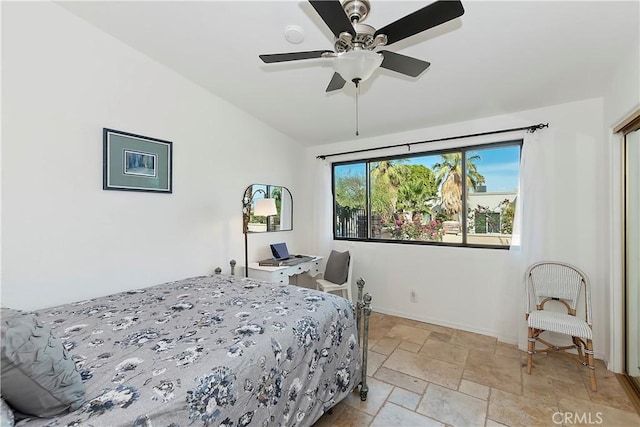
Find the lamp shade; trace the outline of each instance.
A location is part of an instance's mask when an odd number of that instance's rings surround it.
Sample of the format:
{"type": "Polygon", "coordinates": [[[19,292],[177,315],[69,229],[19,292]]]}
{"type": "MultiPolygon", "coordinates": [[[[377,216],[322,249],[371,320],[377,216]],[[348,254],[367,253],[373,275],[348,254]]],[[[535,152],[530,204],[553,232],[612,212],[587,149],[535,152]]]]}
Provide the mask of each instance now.
{"type": "Polygon", "coordinates": [[[255,200],[254,216],[271,216],[277,214],[277,210],[274,198],[264,198],[255,200]]]}
{"type": "Polygon", "coordinates": [[[381,65],[383,58],[380,54],[367,50],[352,50],[347,52],[341,53],[332,62],[334,70],[339,73],[341,77],[347,81],[352,81],[356,80],[363,81],[371,77],[374,71],[381,65]]]}

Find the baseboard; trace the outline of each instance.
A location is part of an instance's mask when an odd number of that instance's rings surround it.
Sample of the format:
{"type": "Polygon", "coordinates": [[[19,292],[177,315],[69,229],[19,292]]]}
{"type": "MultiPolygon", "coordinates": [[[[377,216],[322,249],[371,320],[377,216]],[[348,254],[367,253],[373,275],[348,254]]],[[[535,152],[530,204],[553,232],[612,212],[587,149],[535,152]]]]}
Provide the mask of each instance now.
{"type": "Polygon", "coordinates": [[[436,325],[465,331],[489,336],[494,337],[499,341],[504,343],[518,345],[518,336],[500,336],[497,332],[480,328],[476,328],[468,325],[464,325],[433,318],[426,316],[418,316],[414,315],[387,309],[375,306],[374,311],[384,314],[391,315],[408,319],[436,325]]]}
{"type": "Polygon", "coordinates": [[[616,374],[616,376],[625,391],[629,397],[637,412],[640,416],[640,392],[627,376],[623,374],[616,374]]]}
{"type": "MultiPolygon", "coordinates": [[[[521,349],[519,345],[519,340],[517,336],[501,335],[495,331],[477,328],[467,325],[459,324],[425,316],[414,315],[387,309],[375,306],[374,311],[381,313],[432,324],[480,334],[494,337],[499,341],[508,344],[516,345],[522,351],[527,351],[526,347],[521,349]]],[[[600,360],[604,360],[604,353],[594,352],[594,357],[600,360]]]]}

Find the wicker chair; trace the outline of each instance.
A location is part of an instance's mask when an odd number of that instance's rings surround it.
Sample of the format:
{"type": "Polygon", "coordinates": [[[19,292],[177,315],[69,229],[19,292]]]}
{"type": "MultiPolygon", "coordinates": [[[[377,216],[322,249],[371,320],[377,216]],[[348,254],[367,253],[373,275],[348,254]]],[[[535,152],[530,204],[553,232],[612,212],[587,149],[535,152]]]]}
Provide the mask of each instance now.
{"type": "Polygon", "coordinates": [[[526,274],[527,290],[527,307],[526,318],[528,325],[528,341],[527,374],[531,374],[533,362],[533,354],[554,351],[577,350],[577,356],[580,362],[589,368],[591,387],[593,391],[597,391],[592,338],[592,314],[589,282],[587,276],[579,269],[569,264],[557,262],[538,262],[529,267],[526,274]],[[545,331],[554,332],[571,336],[573,344],[560,347],[544,340],[539,336],[545,331]],[[584,288],[585,320],[576,317],[576,309],[577,301],[584,288]],[[549,301],[559,301],[567,308],[567,314],[551,310],[544,307],[549,301]],[[536,342],[544,344],[546,348],[536,349],[536,342]],[[531,304],[532,296],[535,300],[535,310],[531,304]]]}

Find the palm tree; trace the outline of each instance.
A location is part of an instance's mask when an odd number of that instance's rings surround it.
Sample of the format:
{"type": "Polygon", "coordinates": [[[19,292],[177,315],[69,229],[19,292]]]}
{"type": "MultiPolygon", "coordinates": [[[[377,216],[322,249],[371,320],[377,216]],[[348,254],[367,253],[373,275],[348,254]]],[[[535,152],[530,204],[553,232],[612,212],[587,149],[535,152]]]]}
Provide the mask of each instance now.
{"type": "Polygon", "coordinates": [[[384,180],[396,187],[400,185],[401,178],[402,172],[405,166],[397,161],[389,160],[380,161],[372,163],[371,174],[372,179],[379,179],[384,180]]]}
{"type": "MultiPolygon", "coordinates": [[[[436,172],[436,185],[440,187],[441,199],[441,204],[443,211],[453,219],[459,220],[459,215],[462,210],[462,152],[442,154],[442,161],[433,165],[432,169],[436,172]]],[[[466,158],[466,165],[467,169],[466,178],[467,192],[471,189],[476,190],[479,185],[484,184],[485,178],[477,171],[477,166],[474,162],[481,159],[479,155],[475,154],[466,158]]]]}
{"type": "Polygon", "coordinates": [[[429,201],[437,198],[437,188],[435,182],[435,177],[432,170],[421,164],[408,164],[405,168],[402,185],[398,188],[398,199],[396,205],[397,209],[407,210],[412,212],[414,217],[418,214],[432,213],[428,203],[429,201]]]}
{"type": "Polygon", "coordinates": [[[386,217],[391,217],[394,211],[398,196],[398,189],[402,183],[403,172],[405,171],[406,165],[399,163],[399,161],[386,160],[372,163],[371,173],[370,171],[372,192],[371,197],[372,213],[376,213],[386,217]]]}

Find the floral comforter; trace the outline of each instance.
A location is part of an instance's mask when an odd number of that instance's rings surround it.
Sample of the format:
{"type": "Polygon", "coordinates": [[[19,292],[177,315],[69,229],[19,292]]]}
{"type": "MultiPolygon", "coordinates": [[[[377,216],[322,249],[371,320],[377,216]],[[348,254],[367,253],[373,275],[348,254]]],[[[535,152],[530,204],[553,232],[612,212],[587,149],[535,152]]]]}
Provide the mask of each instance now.
{"type": "Polygon", "coordinates": [[[290,285],[279,285],[226,275],[193,278],[39,311],[38,315],[64,343],[76,364],[86,385],[86,402],[79,410],[51,419],[26,419],[17,424],[31,426],[229,426],[310,426],[327,410],[347,395],[360,381],[360,364],[353,308],[348,301],[337,296],[290,285]]]}

